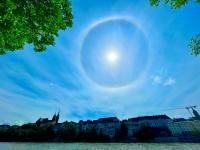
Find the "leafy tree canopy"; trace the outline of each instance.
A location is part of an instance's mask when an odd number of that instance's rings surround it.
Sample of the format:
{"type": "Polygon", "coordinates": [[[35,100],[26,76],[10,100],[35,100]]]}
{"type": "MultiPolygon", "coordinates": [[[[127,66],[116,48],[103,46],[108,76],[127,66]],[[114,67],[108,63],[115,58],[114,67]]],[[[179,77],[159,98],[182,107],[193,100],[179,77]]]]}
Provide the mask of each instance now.
{"type": "MultiPolygon", "coordinates": [[[[157,6],[161,3],[159,2],[164,2],[165,4],[170,5],[171,8],[173,9],[177,9],[185,5],[190,1],[192,0],[150,0],[151,7],[152,6],[157,6]]],[[[197,35],[192,37],[192,38],[189,43],[189,46],[192,50],[192,54],[196,56],[200,54],[200,34],[197,35]]],[[[196,0],[194,1],[198,4],[200,4],[200,0],[196,0]]]]}
{"type": "MultiPolygon", "coordinates": [[[[181,7],[185,5],[190,1],[192,0],[150,0],[150,4],[153,6],[158,6],[161,1],[165,3],[166,4],[170,5],[172,7],[170,8],[176,9],[181,7]]],[[[200,4],[200,0],[196,0],[196,3],[199,4],[200,4]]]]}
{"type": "Polygon", "coordinates": [[[192,50],[192,54],[194,54],[196,56],[200,54],[200,34],[199,34],[195,36],[194,36],[191,40],[189,44],[189,46],[192,50]]]}
{"type": "Polygon", "coordinates": [[[68,0],[1,0],[0,5],[0,54],[4,54],[8,51],[13,51],[18,50],[23,48],[26,43],[33,44],[35,51],[42,51],[46,50],[46,45],[55,45],[55,38],[58,34],[59,30],[64,30],[68,27],[72,27],[72,21],[73,17],[72,13],[71,2],[68,0]]]}

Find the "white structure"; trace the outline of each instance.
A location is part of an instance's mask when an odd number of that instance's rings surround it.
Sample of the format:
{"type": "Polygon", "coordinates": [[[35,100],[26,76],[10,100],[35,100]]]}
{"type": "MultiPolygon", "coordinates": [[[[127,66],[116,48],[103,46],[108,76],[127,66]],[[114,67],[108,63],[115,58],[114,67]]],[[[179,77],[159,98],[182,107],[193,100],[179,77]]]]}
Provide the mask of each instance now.
{"type": "Polygon", "coordinates": [[[176,121],[168,124],[168,127],[172,133],[172,135],[176,136],[185,135],[191,135],[200,134],[200,120],[185,120],[183,121],[176,121]]]}

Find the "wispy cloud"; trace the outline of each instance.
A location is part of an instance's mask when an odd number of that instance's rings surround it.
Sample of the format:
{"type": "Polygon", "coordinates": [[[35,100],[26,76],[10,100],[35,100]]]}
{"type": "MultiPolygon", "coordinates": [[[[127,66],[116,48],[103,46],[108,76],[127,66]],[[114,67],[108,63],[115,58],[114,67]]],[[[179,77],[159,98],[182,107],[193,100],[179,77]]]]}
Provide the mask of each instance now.
{"type": "Polygon", "coordinates": [[[170,77],[171,78],[166,79],[164,83],[165,86],[171,86],[175,84],[176,82],[176,80],[175,79],[170,77]]]}
{"type": "Polygon", "coordinates": [[[162,80],[160,76],[158,75],[157,75],[153,78],[153,82],[157,84],[161,84],[162,82],[162,80]]]}
{"type": "Polygon", "coordinates": [[[159,75],[157,75],[153,77],[153,83],[156,84],[164,86],[171,86],[175,84],[176,83],[176,79],[175,78],[169,77],[166,78],[159,75]]]}

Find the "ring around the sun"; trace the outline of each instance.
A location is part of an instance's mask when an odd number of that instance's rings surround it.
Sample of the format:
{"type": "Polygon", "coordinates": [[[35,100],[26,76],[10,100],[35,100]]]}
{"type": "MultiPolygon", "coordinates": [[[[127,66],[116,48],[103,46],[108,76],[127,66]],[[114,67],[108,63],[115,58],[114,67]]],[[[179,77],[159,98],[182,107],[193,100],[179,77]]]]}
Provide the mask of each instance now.
{"type": "Polygon", "coordinates": [[[86,30],[81,47],[81,53],[80,57],[82,67],[88,78],[95,83],[101,86],[109,88],[118,88],[130,85],[135,83],[138,81],[145,71],[148,60],[148,44],[147,39],[144,33],[133,21],[126,18],[120,17],[113,17],[101,20],[93,24],[86,30]]]}

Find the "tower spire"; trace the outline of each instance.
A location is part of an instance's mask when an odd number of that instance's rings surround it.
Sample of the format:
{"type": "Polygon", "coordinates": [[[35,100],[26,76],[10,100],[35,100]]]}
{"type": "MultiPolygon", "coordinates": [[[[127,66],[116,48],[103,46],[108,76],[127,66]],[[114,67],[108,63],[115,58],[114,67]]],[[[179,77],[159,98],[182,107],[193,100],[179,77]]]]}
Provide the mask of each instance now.
{"type": "Polygon", "coordinates": [[[56,120],[56,114],[55,112],[52,118],[52,121],[56,120]]]}
{"type": "Polygon", "coordinates": [[[56,123],[58,123],[60,115],[60,111],[59,111],[56,117],[56,123]]]}

